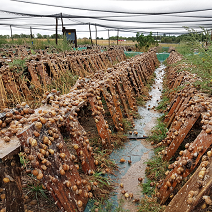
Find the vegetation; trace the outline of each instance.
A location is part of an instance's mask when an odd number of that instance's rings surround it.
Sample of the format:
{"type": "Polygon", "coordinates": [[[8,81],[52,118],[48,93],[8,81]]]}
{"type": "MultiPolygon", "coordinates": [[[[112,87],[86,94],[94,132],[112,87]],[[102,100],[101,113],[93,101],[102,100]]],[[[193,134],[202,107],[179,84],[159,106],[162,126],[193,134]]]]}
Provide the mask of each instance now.
{"type": "Polygon", "coordinates": [[[90,211],[92,212],[96,212],[95,208],[96,209],[98,209],[98,212],[129,212],[129,210],[124,210],[122,205],[123,205],[124,200],[122,199],[121,199],[117,207],[116,205],[113,201],[109,200],[105,201],[101,200],[100,202],[95,202],[93,207],[92,207],[90,211]]]}
{"type": "Polygon", "coordinates": [[[158,45],[157,40],[156,42],[153,36],[152,37],[152,32],[150,32],[150,34],[146,36],[142,33],[140,35],[139,31],[136,35],[136,41],[139,43],[135,45],[137,49],[138,47],[142,52],[142,48],[144,50],[149,50],[147,49],[153,45],[157,45],[156,46],[158,45]]]}
{"type": "Polygon", "coordinates": [[[157,153],[163,149],[163,147],[157,147],[155,151],[157,152],[150,160],[145,163],[147,163],[147,167],[145,172],[147,177],[152,181],[159,182],[160,180],[165,178],[165,172],[168,168],[169,163],[168,162],[163,160],[161,155],[160,155],[157,153]],[[159,164],[161,165],[158,165],[159,164]]]}
{"type": "Polygon", "coordinates": [[[142,198],[140,201],[139,207],[138,208],[138,212],[160,212],[164,211],[164,206],[162,206],[158,203],[157,202],[157,198],[145,196],[145,198],[142,198]]]}
{"type": "Polygon", "coordinates": [[[151,134],[148,139],[148,140],[154,142],[152,143],[156,144],[160,142],[166,137],[166,133],[168,132],[168,129],[167,129],[165,124],[159,119],[158,120],[158,124],[152,129],[151,134]]]}
{"type": "Polygon", "coordinates": [[[184,59],[179,63],[185,63],[192,74],[194,74],[197,78],[193,84],[196,88],[206,93],[212,94],[212,65],[211,61],[212,53],[212,48],[209,31],[204,30],[204,37],[203,35],[198,33],[191,29],[187,29],[191,32],[189,36],[184,37],[184,39],[177,48],[177,49],[184,57],[184,59]]]}
{"type": "Polygon", "coordinates": [[[167,96],[163,96],[162,100],[161,100],[156,108],[158,110],[163,110],[161,111],[165,110],[169,102],[169,98],[167,96]]]}

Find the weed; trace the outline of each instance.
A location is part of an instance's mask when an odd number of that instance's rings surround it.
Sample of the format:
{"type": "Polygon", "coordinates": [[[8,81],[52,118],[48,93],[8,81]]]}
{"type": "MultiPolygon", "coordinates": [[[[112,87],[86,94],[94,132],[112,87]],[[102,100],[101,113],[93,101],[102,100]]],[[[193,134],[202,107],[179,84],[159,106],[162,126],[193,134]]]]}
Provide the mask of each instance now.
{"type": "Polygon", "coordinates": [[[39,197],[43,197],[47,199],[48,200],[49,200],[45,192],[46,192],[42,187],[42,185],[38,185],[40,184],[36,185],[27,185],[29,186],[25,189],[29,190],[26,195],[26,196],[30,194],[31,195],[38,201],[39,197]]]}
{"type": "MultiPolygon", "coordinates": [[[[167,161],[163,161],[162,157],[160,155],[156,154],[150,160],[145,163],[147,163],[147,167],[145,171],[147,177],[152,181],[159,181],[165,177],[165,172],[168,168],[169,163],[167,161]],[[161,165],[158,165],[159,164],[161,165]]],[[[162,149],[159,149],[155,151],[158,151],[162,149]]]]}
{"type": "Polygon", "coordinates": [[[146,196],[140,200],[140,203],[138,208],[138,212],[160,212],[164,211],[164,207],[162,206],[158,203],[157,202],[157,198],[154,198],[146,196]]]}
{"type": "Polygon", "coordinates": [[[138,106],[144,106],[145,104],[145,102],[142,95],[138,96],[140,97],[136,97],[136,101],[138,106]]]}
{"type": "Polygon", "coordinates": [[[189,38],[181,42],[177,49],[184,57],[184,59],[180,62],[186,64],[192,74],[195,74],[199,79],[194,82],[193,84],[196,88],[201,90],[202,91],[207,93],[212,94],[212,66],[211,62],[212,52],[212,47],[209,40],[209,35],[207,31],[203,29],[205,34],[206,40],[204,41],[208,41],[209,45],[205,46],[204,42],[200,42],[199,35],[198,33],[191,29],[187,29],[192,32],[189,37],[189,38]]]}
{"type": "Polygon", "coordinates": [[[128,136],[127,135],[122,133],[123,132],[116,132],[118,133],[114,133],[111,135],[111,139],[115,148],[118,148],[124,145],[124,141],[125,143],[128,139],[128,136]]]}
{"type": "Polygon", "coordinates": [[[23,59],[14,59],[13,61],[9,63],[9,67],[11,70],[12,68],[14,72],[18,72],[17,73],[22,71],[23,72],[26,66],[26,59],[21,60],[23,59]]]}
{"type": "Polygon", "coordinates": [[[143,193],[149,196],[154,194],[155,185],[153,186],[150,185],[152,181],[149,179],[148,178],[147,182],[145,182],[141,184],[142,190],[143,193]]]}
{"type": "Polygon", "coordinates": [[[163,96],[162,100],[161,100],[156,108],[158,110],[165,110],[169,102],[169,98],[165,96],[163,96]]]}
{"type": "Polygon", "coordinates": [[[130,113],[129,114],[132,116],[133,116],[134,119],[141,119],[141,115],[136,111],[132,110],[128,112],[130,113]]]}
{"type": "Polygon", "coordinates": [[[25,168],[29,162],[26,158],[27,155],[25,154],[27,153],[21,152],[20,151],[19,156],[21,165],[25,168]]]}
{"type": "Polygon", "coordinates": [[[158,122],[156,126],[151,130],[151,134],[148,139],[149,141],[153,141],[156,144],[160,142],[167,136],[166,134],[168,131],[168,129],[167,129],[165,124],[160,120],[162,119],[157,119],[158,122]]]}
{"type": "Polygon", "coordinates": [[[132,122],[128,119],[127,118],[123,118],[123,127],[125,132],[127,132],[133,128],[132,126],[132,122]]]}
{"type": "Polygon", "coordinates": [[[95,209],[98,208],[98,212],[129,212],[129,210],[127,210],[123,209],[123,205],[124,201],[123,199],[120,199],[117,207],[116,205],[113,201],[109,200],[105,201],[101,200],[101,201],[95,204],[94,202],[94,206],[91,208],[91,212],[95,212],[95,209]]]}

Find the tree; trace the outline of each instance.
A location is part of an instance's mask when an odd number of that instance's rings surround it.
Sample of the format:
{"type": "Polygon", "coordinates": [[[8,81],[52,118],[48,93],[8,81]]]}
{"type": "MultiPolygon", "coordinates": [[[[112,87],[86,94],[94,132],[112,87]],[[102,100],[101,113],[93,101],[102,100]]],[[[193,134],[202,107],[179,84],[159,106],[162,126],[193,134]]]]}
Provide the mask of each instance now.
{"type": "MultiPolygon", "coordinates": [[[[150,34],[146,36],[142,33],[140,35],[139,31],[136,35],[136,41],[138,42],[138,46],[141,50],[142,47],[145,47],[145,49],[148,49],[151,45],[156,44],[157,44],[157,41],[155,41],[153,35],[152,37],[152,32],[150,32],[150,34]]],[[[137,43],[136,46],[137,48],[137,43]]]]}
{"type": "Polygon", "coordinates": [[[39,33],[36,34],[36,35],[38,39],[42,39],[44,37],[39,33]]]}

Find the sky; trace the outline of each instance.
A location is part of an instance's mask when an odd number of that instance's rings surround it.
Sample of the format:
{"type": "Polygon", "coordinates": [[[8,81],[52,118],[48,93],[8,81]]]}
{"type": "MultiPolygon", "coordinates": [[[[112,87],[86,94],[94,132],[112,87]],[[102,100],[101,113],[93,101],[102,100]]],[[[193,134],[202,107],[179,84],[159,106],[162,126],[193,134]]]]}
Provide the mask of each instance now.
{"type": "MultiPolygon", "coordinates": [[[[147,34],[151,31],[154,35],[158,34],[177,35],[182,34],[187,32],[183,26],[190,27],[201,32],[200,25],[208,29],[212,29],[212,2],[209,0],[186,0],[150,1],[128,1],[84,0],[11,0],[0,0],[0,34],[5,35],[10,35],[10,24],[12,27],[13,34],[30,34],[30,27],[32,28],[32,32],[35,36],[38,32],[43,35],[50,35],[55,33],[55,27],[56,19],[54,15],[62,13],[64,26],[70,29],[76,29],[78,38],[89,37],[89,22],[91,26],[92,36],[95,40],[96,33],[95,29],[97,28],[97,36],[99,37],[108,38],[108,29],[110,36],[116,36],[119,30],[119,36],[124,36],[128,37],[135,36],[137,31],[146,34],[147,34]],[[37,15],[42,16],[52,16],[50,17],[32,17],[37,15]],[[39,5],[36,3],[47,4],[49,5],[39,5]]],[[[58,22],[58,33],[61,34],[62,30],[61,20],[59,17],[58,22]]]]}

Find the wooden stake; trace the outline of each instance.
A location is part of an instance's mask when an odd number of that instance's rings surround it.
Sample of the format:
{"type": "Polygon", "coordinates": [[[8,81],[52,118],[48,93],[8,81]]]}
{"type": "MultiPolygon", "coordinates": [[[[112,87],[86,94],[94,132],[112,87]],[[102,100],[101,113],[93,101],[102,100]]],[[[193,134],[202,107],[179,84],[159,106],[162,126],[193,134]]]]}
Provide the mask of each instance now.
{"type": "Polygon", "coordinates": [[[97,44],[97,27],[95,23],[96,35],[96,46],[97,44]]]}
{"type": "Polygon", "coordinates": [[[12,30],[12,26],[10,24],[11,35],[12,41],[13,39],[12,30]]]}
{"type": "Polygon", "coordinates": [[[30,25],[30,36],[32,40],[32,29],[30,25]]]}
{"type": "Polygon", "coordinates": [[[119,30],[117,30],[117,46],[118,44],[119,32],[119,30]]]}
{"type": "Polygon", "coordinates": [[[108,36],[109,46],[110,48],[110,39],[109,32],[109,28],[108,31],[108,36]]]}
{"type": "Polygon", "coordinates": [[[58,24],[58,20],[56,16],[56,46],[58,42],[58,36],[57,32],[58,24]]]}
{"type": "Polygon", "coordinates": [[[63,30],[63,21],[62,14],[61,12],[61,18],[62,28],[63,30]]]}
{"type": "Polygon", "coordinates": [[[91,33],[90,22],[89,24],[89,28],[90,34],[90,38],[92,46],[93,46],[92,38],[91,33]]]}

